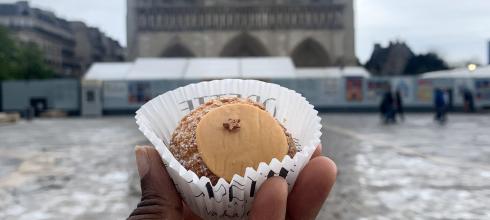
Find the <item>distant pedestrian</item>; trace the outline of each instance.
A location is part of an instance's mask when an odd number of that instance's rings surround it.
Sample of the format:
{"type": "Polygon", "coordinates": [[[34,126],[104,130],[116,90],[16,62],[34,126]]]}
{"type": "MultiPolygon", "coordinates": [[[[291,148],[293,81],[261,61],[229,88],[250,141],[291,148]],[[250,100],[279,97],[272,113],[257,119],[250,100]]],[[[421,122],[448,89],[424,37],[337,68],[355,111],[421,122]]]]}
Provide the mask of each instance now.
{"type": "Polygon", "coordinates": [[[465,88],[463,92],[464,104],[464,111],[467,112],[475,112],[474,99],[472,92],[469,89],[465,88]]]}
{"type": "Polygon", "coordinates": [[[434,100],[435,116],[435,120],[436,120],[441,123],[445,122],[447,120],[446,115],[446,103],[444,91],[441,89],[437,88],[434,93],[434,100]]]}
{"type": "Polygon", "coordinates": [[[32,120],[34,117],[35,112],[33,107],[31,106],[30,106],[26,108],[25,113],[25,117],[27,121],[32,121],[32,120]]]}
{"type": "Polygon", "coordinates": [[[395,100],[396,110],[396,114],[399,115],[400,118],[403,122],[404,120],[404,109],[403,102],[402,98],[401,93],[398,89],[395,93],[395,100]]]}
{"type": "Polygon", "coordinates": [[[452,109],[452,91],[449,89],[445,89],[441,91],[443,91],[443,92],[445,104],[445,112],[447,112],[452,109]]]}
{"type": "Polygon", "coordinates": [[[385,93],[380,104],[380,112],[384,123],[388,124],[389,123],[395,123],[396,121],[396,113],[394,103],[395,105],[394,100],[392,92],[389,90],[385,92],[385,93]]]}

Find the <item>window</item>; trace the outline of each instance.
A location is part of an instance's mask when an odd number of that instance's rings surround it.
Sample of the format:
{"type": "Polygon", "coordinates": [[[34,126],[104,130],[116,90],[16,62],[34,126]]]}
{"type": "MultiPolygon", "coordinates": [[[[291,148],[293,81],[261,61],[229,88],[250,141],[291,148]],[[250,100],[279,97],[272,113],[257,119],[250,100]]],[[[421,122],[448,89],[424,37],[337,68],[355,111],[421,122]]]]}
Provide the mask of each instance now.
{"type": "Polygon", "coordinates": [[[86,101],[90,103],[95,101],[95,95],[94,91],[87,91],[86,94],[86,101]]]}

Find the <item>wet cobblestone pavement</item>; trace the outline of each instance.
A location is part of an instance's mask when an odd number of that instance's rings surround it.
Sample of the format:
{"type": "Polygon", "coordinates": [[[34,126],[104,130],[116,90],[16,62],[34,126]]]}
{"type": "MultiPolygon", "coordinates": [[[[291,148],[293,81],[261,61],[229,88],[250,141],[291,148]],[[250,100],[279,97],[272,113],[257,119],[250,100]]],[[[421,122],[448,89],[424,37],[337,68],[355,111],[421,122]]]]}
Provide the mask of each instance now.
{"type": "Polygon", "coordinates": [[[145,139],[136,128],[134,120],[130,117],[120,118],[86,119],[60,119],[38,120],[29,123],[24,121],[14,125],[0,125],[0,164],[0,219],[4,220],[15,219],[21,220],[44,219],[125,219],[129,211],[135,204],[135,200],[131,195],[129,188],[130,175],[134,169],[133,145],[140,143],[145,143],[145,139]]]}
{"type": "MultiPolygon", "coordinates": [[[[338,180],[330,197],[320,214],[319,219],[490,219],[490,165],[490,115],[450,115],[450,121],[444,126],[436,125],[429,114],[408,115],[405,122],[389,126],[381,125],[376,114],[324,114],[323,118],[325,134],[323,138],[324,152],[338,163],[339,173],[338,180]]],[[[0,126],[0,219],[74,219],[124,219],[136,204],[137,198],[130,188],[136,186],[131,175],[135,175],[133,145],[147,142],[137,129],[133,117],[109,117],[97,119],[45,119],[0,126]]]]}
{"type": "Polygon", "coordinates": [[[379,118],[374,115],[329,115],[323,118],[327,125],[325,129],[328,138],[325,142],[324,153],[331,156],[338,163],[339,171],[338,180],[330,198],[321,213],[320,219],[490,219],[490,167],[490,117],[486,115],[451,115],[448,123],[442,126],[432,122],[432,114],[409,115],[403,123],[387,126],[379,123],[379,118]]]}

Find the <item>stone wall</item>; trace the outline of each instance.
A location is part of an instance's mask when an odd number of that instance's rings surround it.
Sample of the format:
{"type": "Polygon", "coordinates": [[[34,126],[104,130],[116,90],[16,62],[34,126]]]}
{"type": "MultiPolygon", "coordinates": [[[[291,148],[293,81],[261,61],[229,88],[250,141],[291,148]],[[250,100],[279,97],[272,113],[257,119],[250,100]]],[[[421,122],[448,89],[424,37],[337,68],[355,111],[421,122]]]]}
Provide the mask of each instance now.
{"type": "Polygon", "coordinates": [[[356,64],[354,38],[354,25],[352,0],[337,1],[320,1],[313,3],[304,0],[302,4],[294,4],[288,1],[276,1],[283,3],[271,4],[269,0],[262,3],[251,1],[247,4],[230,1],[204,1],[205,6],[200,5],[201,1],[183,6],[169,3],[163,5],[160,1],[128,0],[128,47],[130,58],[143,57],[161,57],[186,56],[207,57],[230,56],[292,56],[296,63],[302,66],[317,66],[352,65],[356,64]],[[300,60],[301,57],[311,57],[306,60],[300,60]]]}

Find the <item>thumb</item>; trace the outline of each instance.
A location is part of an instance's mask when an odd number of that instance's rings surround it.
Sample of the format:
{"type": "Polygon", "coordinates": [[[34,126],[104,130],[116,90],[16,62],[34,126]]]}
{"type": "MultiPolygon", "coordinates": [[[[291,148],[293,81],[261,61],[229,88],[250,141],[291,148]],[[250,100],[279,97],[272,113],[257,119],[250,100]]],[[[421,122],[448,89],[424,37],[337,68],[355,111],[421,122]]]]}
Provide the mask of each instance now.
{"type": "Polygon", "coordinates": [[[129,219],[182,219],[182,201],[174,185],[167,172],[159,154],[154,148],[147,146],[137,146],[135,150],[137,167],[141,182],[142,197],[141,201],[131,215],[129,219]]]}

